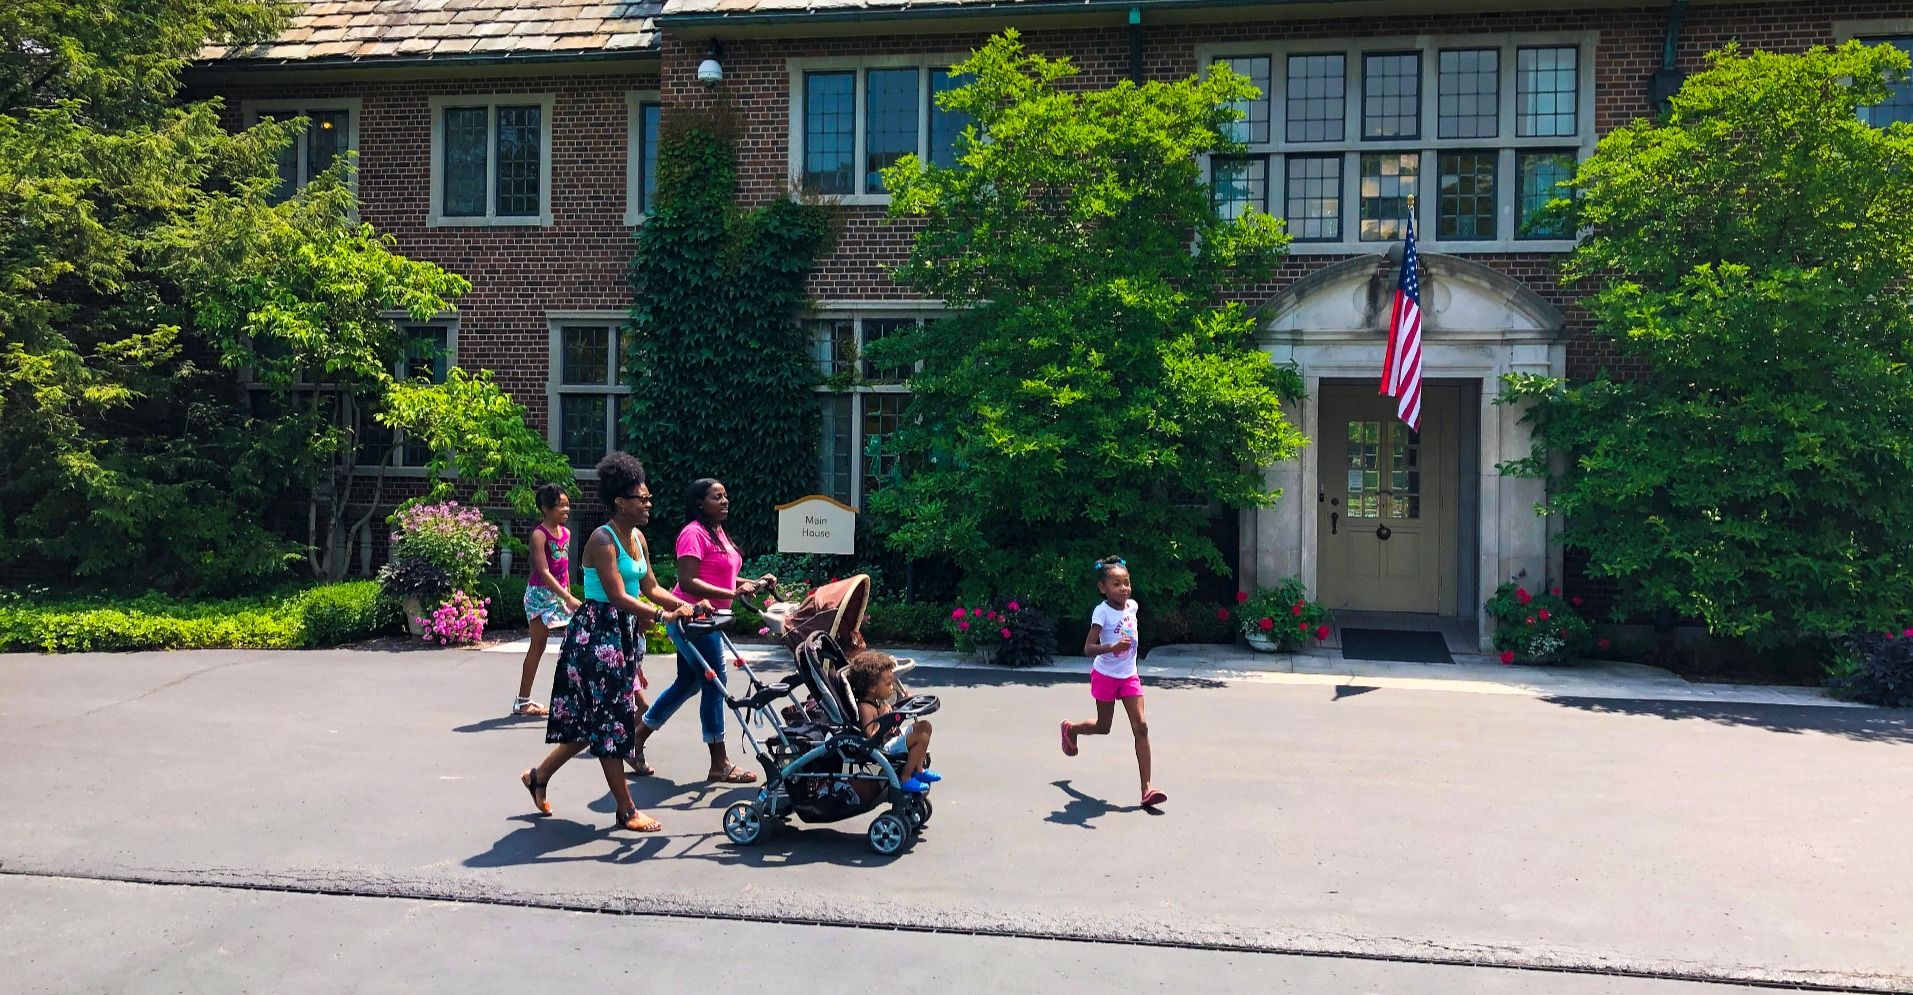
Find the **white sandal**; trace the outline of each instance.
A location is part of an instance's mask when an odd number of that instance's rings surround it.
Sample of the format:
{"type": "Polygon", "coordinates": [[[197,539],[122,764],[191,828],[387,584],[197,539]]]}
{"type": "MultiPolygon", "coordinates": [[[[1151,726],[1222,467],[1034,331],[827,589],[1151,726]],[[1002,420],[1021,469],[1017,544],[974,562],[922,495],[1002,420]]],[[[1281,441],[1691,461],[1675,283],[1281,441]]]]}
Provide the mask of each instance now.
{"type": "Polygon", "coordinates": [[[523,697],[515,697],[510,715],[521,716],[525,715],[542,716],[548,715],[548,711],[544,705],[527,696],[523,697]]]}

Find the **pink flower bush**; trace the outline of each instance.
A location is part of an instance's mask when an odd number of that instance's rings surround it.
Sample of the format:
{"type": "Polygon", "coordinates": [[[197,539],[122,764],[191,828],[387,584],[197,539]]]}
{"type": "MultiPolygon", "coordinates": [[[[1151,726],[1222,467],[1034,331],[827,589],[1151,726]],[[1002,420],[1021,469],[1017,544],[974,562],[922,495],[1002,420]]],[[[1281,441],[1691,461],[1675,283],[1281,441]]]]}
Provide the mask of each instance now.
{"type": "Polygon", "coordinates": [[[429,617],[415,619],[423,629],[422,640],[435,641],[442,645],[453,645],[475,643],[481,639],[488,617],[487,607],[491,599],[474,599],[466,591],[455,591],[451,597],[434,609],[429,617]]]}
{"type": "Polygon", "coordinates": [[[956,608],[951,615],[952,619],[960,620],[964,618],[967,614],[965,610],[961,608],[956,608]]]}
{"type": "Polygon", "coordinates": [[[1021,606],[1018,601],[1012,600],[1007,603],[1006,608],[1008,611],[1013,612],[1019,611],[1021,606]]]}
{"type": "Polygon", "coordinates": [[[1011,637],[1011,631],[1006,627],[999,629],[999,633],[1002,638],[1006,640],[1011,637]]]}
{"type": "Polygon", "coordinates": [[[1241,604],[1246,603],[1249,599],[1250,595],[1245,591],[1238,591],[1236,598],[1236,603],[1241,604]]]}
{"type": "Polygon", "coordinates": [[[957,623],[957,627],[959,631],[967,631],[970,626],[970,622],[966,619],[957,623]]]}

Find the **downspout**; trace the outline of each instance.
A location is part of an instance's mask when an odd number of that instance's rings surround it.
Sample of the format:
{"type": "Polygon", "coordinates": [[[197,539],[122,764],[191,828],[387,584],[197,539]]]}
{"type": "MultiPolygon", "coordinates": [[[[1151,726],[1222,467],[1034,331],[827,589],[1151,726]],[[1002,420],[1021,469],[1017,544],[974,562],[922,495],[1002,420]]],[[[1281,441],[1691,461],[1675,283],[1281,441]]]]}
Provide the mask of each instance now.
{"type": "Polygon", "coordinates": [[[1143,68],[1142,63],[1143,41],[1140,7],[1132,6],[1128,13],[1130,49],[1130,78],[1133,84],[1140,85],[1143,81],[1143,68]]]}
{"type": "Polygon", "coordinates": [[[1667,110],[1672,96],[1678,92],[1687,75],[1677,68],[1676,52],[1681,28],[1689,0],[1672,0],[1667,23],[1661,67],[1650,77],[1649,84],[1650,109],[1657,114],[1667,110]]]}

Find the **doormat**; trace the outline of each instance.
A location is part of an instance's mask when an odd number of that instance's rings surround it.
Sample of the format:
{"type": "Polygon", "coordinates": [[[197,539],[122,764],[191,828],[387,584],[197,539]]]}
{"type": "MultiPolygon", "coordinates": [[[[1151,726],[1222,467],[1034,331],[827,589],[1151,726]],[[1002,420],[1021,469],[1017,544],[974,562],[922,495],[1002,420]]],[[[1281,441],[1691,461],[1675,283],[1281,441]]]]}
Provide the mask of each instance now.
{"type": "Polygon", "coordinates": [[[1341,630],[1342,654],[1344,659],[1399,662],[1438,663],[1451,664],[1455,662],[1448,650],[1443,636],[1439,632],[1403,630],[1387,630],[1360,628],[1345,628],[1341,630]]]}

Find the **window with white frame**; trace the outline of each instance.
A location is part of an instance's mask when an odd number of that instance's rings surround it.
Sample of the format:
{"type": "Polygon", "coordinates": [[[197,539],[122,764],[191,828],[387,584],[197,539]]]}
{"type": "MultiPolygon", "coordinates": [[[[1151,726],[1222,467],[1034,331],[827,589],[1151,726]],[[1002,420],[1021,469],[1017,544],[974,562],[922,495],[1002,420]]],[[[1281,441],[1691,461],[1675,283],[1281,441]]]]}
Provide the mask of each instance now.
{"type": "Polygon", "coordinates": [[[551,97],[547,95],[514,95],[490,97],[436,96],[432,98],[432,151],[429,225],[550,225],[551,97]]]}
{"type": "Polygon", "coordinates": [[[360,100],[352,99],[332,101],[249,101],[243,106],[250,124],[268,119],[287,120],[299,117],[307,118],[307,129],[277,154],[278,183],[269,198],[274,204],[288,199],[356,147],[360,100]]]}
{"type": "Polygon", "coordinates": [[[952,57],[906,57],[902,59],[792,60],[791,174],[806,191],[843,197],[885,199],[881,172],[911,153],[926,163],[953,168],[969,115],[939,107],[935,96],[964,84],[948,70],[952,57]]]}
{"type": "MultiPolygon", "coordinates": [[[[1913,122],[1913,78],[1904,78],[1889,83],[1889,97],[1879,104],[1859,109],[1862,120],[1873,126],[1883,128],[1896,123],[1913,122]]],[[[1873,37],[1863,37],[1861,41],[1872,45],[1889,44],[1913,56],[1913,34],[1903,36],[1873,37]]]]}
{"type": "Polygon", "coordinates": [[[565,456],[574,468],[589,470],[612,450],[623,448],[625,437],[622,427],[631,391],[622,374],[626,334],[623,316],[553,318],[551,325],[551,360],[552,380],[549,442],[565,456]]]}
{"type": "Polygon", "coordinates": [[[1261,96],[1237,105],[1244,114],[1230,134],[1247,148],[1210,158],[1209,169],[1217,212],[1228,219],[1253,209],[1285,217],[1296,251],[1361,251],[1364,243],[1389,242],[1404,236],[1412,201],[1421,237],[1461,250],[1505,249],[1573,239],[1557,216],[1541,212],[1593,144],[1592,35],[1573,33],[1269,43],[1210,48],[1201,53],[1207,64],[1223,63],[1261,89],[1261,96]]]}
{"type": "MultiPolygon", "coordinates": [[[[444,383],[453,364],[456,341],[456,324],[451,321],[435,321],[427,323],[401,323],[399,327],[405,341],[403,357],[394,364],[392,374],[398,380],[444,383]]],[[[390,465],[395,468],[416,468],[425,466],[433,455],[428,447],[379,424],[368,412],[361,427],[360,444],[357,461],[361,467],[376,467],[388,448],[394,448],[390,465]]]]}
{"type": "Polygon", "coordinates": [[[819,316],[808,322],[814,357],[822,373],[833,381],[817,388],[823,423],[818,476],[820,492],[851,505],[859,505],[866,497],[897,478],[899,453],[887,441],[902,425],[910,399],[907,381],[912,371],[906,367],[878,367],[863,356],[864,349],[872,342],[919,327],[933,316],[891,313],[819,316]]]}
{"type": "Polygon", "coordinates": [[[654,206],[661,107],[656,91],[627,94],[628,119],[627,196],[626,225],[636,225],[651,212],[654,206]]]}

